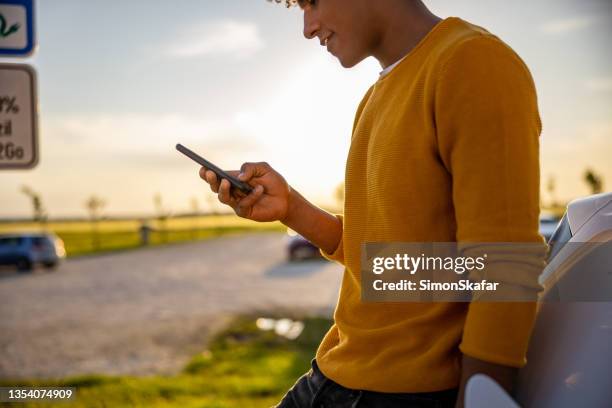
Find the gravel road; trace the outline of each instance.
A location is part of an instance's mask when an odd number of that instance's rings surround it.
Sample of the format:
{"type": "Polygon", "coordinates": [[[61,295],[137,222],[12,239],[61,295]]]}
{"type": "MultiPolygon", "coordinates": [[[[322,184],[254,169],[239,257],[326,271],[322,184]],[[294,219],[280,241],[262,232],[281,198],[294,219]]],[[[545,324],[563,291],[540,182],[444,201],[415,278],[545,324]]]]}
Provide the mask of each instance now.
{"type": "Polygon", "coordinates": [[[335,305],[342,275],[341,266],[323,261],[314,261],[292,264],[285,262],[285,234],[267,233],[218,238],[213,240],[164,246],[106,255],[84,257],[68,260],[51,274],[40,269],[27,275],[3,271],[0,275],[0,378],[49,378],[88,373],[131,374],[173,373],[183,367],[192,355],[202,350],[210,334],[222,326],[232,314],[244,312],[295,310],[329,315],[335,305]]]}

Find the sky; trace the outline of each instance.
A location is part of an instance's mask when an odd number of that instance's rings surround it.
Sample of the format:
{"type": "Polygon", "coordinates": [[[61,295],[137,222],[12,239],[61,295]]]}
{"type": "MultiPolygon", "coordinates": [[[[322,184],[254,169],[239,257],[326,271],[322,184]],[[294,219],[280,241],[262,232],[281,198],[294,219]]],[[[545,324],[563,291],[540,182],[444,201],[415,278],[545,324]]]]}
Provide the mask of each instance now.
{"type": "MultiPolygon", "coordinates": [[[[85,203],[93,194],[107,201],[103,213],[108,216],[151,214],[155,211],[154,196],[160,193],[165,208],[175,214],[192,210],[194,197],[203,211],[211,209],[215,198],[198,175],[198,166],[174,150],[175,143],[182,143],[225,169],[236,169],[245,161],[267,161],[295,188],[318,205],[330,206],[335,203],[334,189],[342,182],[355,110],[365,91],[375,82],[382,67],[372,57],[347,70],[315,40],[307,41],[302,35],[302,11],[262,0],[162,0],[65,0],[37,1],[38,50],[24,62],[34,66],[38,75],[40,163],[32,170],[0,170],[0,218],[31,216],[31,201],[20,191],[23,184],[40,193],[50,217],[87,216],[85,203]]],[[[612,56],[607,39],[612,38],[612,3],[605,0],[542,0],[538,1],[476,0],[426,0],[426,4],[440,17],[457,16],[488,29],[509,44],[529,66],[536,84],[543,127],[541,142],[542,199],[546,202],[552,198],[546,188],[549,177],[555,177],[555,199],[569,200],[589,193],[582,174],[588,166],[603,176],[605,190],[612,190],[612,56]]]]}

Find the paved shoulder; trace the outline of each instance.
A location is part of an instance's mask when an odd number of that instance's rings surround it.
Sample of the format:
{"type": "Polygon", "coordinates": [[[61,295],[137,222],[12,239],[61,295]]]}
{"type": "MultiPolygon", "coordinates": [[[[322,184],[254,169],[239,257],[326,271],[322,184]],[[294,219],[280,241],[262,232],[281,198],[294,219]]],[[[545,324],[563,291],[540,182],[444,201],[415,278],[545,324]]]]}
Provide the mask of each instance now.
{"type": "Polygon", "coordinates": [[[170,372],[181,368],[188,358],[202,347],[211,331],[223,323],[225,318],[232,313],[272,310],[297,309],[329,314],[336,302],[342,271],[338,265],[320,261],[286,264],[284,234],[264,233],[220,238],[212,240],[150,248],[108,255],[84,257],[69,260],[53,273],[36,272],[32,274],[0,277],[0,377],[48,377],[97,372],[111,373],[141,373],[170,372]]]}

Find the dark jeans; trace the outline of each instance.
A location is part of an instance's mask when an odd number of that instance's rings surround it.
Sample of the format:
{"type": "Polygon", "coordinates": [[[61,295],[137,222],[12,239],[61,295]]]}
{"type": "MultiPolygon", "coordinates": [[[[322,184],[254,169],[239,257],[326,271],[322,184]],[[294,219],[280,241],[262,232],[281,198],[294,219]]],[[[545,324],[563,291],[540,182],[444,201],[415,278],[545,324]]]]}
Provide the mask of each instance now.
{"type": "Polygon", "coordinates": [[[439,408],[454,407],[457,395],[457,389],[425,393],[384,393],[369,391],[348,389],[327,378],[319,369],[314,358],[311,363],[312,367],[308,372],[298,379],[294,385],[275,408],[358,408],[439,408]]]}

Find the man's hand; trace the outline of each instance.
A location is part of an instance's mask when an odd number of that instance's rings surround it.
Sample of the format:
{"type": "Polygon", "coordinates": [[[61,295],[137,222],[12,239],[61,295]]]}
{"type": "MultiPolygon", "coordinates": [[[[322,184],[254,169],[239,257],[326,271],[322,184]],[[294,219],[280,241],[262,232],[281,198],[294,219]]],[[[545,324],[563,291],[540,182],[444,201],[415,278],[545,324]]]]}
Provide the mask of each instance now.
{"type": "Polygon", "coordinates": [[[514,384],[518,370],[516,368],[487,362],[465,355],[463,355],[462,362],[462,374],[458,398],[456,404],[456,408],[464,408],[465,390],[465,386],[470,377],[479,373],[484,374],[490,377],[495,381],[511,395],[512,395],[514,384]]]}
{"type": "Polygon", "coordinates": [[[310,203],[295,190],[291,188],[282,176],[266,163],[244,163],[239,171],[228,171],[229,174],[254,187],[253,191],[247,195],[235,189],[231,189],[229,180],[218,180],[215,174],[203,166],[200,170],[200,177],[208,183],[212,191],[218,194],[219,201],[231,207],[238,216],[259,222],[274,221],[280,221],[303,236],[315,245],[328,253],[332,253],[338,247],[342,234],[342,225],[338,218],[310,203]]]}
{"type": "Polygon", "coordinates": [[[291,190],[288,184],[282,176],[266,163],[244,163],[239,171],[228,171],[227,173],[252,186],[253,190],[250,194],[246,195],[238,190],[232,189],[228,180],[218,180],[214,172],[202,167],[200,171],[200,177],[209,183],[211,190],[218,194],[219,201],[231,207],[238,216],[252,220],[261,222],[282,220],[287,217],[289,194],[291,190]]]}

